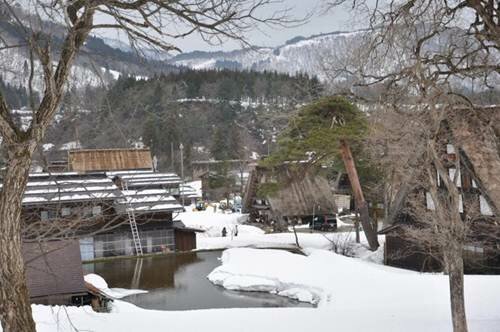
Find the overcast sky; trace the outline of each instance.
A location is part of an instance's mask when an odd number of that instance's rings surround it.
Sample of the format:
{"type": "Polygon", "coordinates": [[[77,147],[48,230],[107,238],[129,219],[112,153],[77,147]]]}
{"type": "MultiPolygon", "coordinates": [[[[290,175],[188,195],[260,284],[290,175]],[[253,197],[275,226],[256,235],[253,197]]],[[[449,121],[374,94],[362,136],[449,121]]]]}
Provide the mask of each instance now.
{"type": "MultiPolygon", "coordinates": [[[[271,12],[285,8],[291,8],[289,15],[296,18],[303,18],[309,13],[315,12],[308,22],[300,26],[291,28],[268,27],[262,26],[261,31],[257,30],[250,32],[247,37],[253,45],[262,46],[277,46],[294,37],[299,36],[307,37],[311,35],[336,31],[349,31],[360,27],[355,24],[352,16],[346,8],[338,8],[324,15],[319,14],[323,0],[283,0],[282,4],[276,4],[268,9],[271,12]]],[[[196,50],[214,51],[219,50],[228,50],[237,49],[241,47],[237,42],[227,42],[219,46],[212,46],[208,45],[197,36],[194,35],[187,38],[176,40],[175,45],[181,48],[185,52],[196,50]]],[[[117,39],[124,39],[123,37],[117,36],[116,32],[107,32],[106,37],[117,39]]]]}

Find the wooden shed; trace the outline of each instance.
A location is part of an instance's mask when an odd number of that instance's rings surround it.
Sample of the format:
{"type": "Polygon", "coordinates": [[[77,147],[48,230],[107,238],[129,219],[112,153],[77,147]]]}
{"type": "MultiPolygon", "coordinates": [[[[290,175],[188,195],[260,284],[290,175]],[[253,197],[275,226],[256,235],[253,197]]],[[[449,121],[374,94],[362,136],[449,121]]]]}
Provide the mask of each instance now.
{"type": "Polygon", "coordinates": [[[190,251],[196,249],[196,233],[204,231],[196,229],[186,227],[181,221],[174,221],[175,239],[175,250],[183,252],[186,251],[190,251]]]}
{"type": "Polygon", "coordinates": [[[153,163],[150,150],[147,148],[142,149],[86,149],[70,150],[68,153],[68,170],[71,171],[81,172],[104,171],[137,170],[153,170],[153,163]]]}

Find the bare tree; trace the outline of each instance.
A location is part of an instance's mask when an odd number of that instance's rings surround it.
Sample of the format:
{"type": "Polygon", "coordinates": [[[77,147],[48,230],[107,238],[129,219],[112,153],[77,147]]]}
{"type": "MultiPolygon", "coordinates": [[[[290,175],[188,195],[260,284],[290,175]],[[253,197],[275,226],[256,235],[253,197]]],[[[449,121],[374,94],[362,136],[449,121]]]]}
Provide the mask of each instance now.
{"type": "Polygon", "coordinates": [[[144,43],[166,51],[179,50],[171,41],[197,33],[207,42],[220,43],[230,38],[246,43],[244,34],[258,24],[269,24],[282,25],[288,23],[286,10],[263,15],[261,9],[274,2],[273,0],[229,0],[157,1],[150,0],[124,1],[110,0],[68,1],[30,0],[24,13],[17,1],[3,0],[1,6],[3,18],[14,26],[22,37],[22,44],[12,44],[7,37],[0,35],[0,52],[20,47],[27,55],[28,62],[27,75],[32,120],[26,131],[16,125],[4,96],[0,90],[0,132],[7,162],[0,199],[0,277],[2,286],[0,290],[0,318],[4,331],[35,331],[35,326],[32,318],[21,250],[21,224],[20,219],[22,200],[33,153],[41,141],[61,102],[72,67],[79,52],[91,32],[106,29],[115,29],[125,32],[133,46],[139,50],[144,43]],[[37,104],[33,98],[35,90],[34,82],[38,79],[41,83],[41,101],[37,104]]]}
{"type": "MultiPolygon", "coordinates": [[[[343,4],[351,4],[353,8],[367,17],[368,30],[361,33],[349,54],[336,54],[336,62],[326,66],[330,79],[337,82],[340,77],[349,83],[342,86],[345,94],[362,96],[364,101],[369,100],[395,112],[404,120],[400,123],[399,137],[413,132],[413,142],[406,140],[410,153],[396,165],[405,167],[398,172],[394,167],[391,177],[400,180],[400,195],[393,195],[394,207],[400,210],[402,203],[401,197],[408,197],[412,187],[402,183],[417,185],[425,183],[425,189],[431,196],[435,206],[432,213],[418,214],[418,220],[423,227],[414,229],[415,238],[421,241],[427,234],[431,239],[439,242],[438,247],[450,280],[450,296],[454,331],[467,331],[463,289],[463,261],[462,252],[468,230],[459,213],[459,191],[457,187],[457,177],[450,179],[439,153],[440,140],[439,133],[444,123],[452,123],[457,108],[467,108],[470,112],[469,121],[481,126],[474,113],[476,109],[462,92],[470,86],[478,85],[480,89],[495,89],[500,81],[499,3],[494,1],[468,0],[461,1],[431,0],[377,2],[340,0],[326,2],[328,10],[343,4]],[[436,174],[442,179],[445,191],[438,188],[436,174]]],[[[461,139],[454,143],[457,150],[465,149],[476,160],[487,159],[489,163],[478,163],[470,170],[474,179],[482,179],[481,191],[498,215],[499,190],[495,188],[500,181],[500,161],[497,148],[466,149],[472,144],[471,135],[463,134],[461,139]]],[[[468,132],[485,132],[483,139],[487,142],[496,141],[489,124],[468,132]]]]}

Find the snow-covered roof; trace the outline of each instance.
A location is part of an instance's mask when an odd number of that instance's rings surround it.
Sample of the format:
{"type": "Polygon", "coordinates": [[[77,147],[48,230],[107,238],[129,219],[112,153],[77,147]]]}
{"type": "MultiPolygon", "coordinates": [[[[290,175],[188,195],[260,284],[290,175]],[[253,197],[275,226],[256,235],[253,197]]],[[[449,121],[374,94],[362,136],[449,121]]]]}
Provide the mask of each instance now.
{"type": "Polygon", "coordinates": [[[180,188],[180,192],[181,196],[183,196],[187,198],[201,198],[202,196],[196,189],[188,185],[182,184],[181,184],[180,188]]]}
{"type": "Polygon", "coordinates": [[[173,173],[166,173],[147,171],[125,171],[121,172],[106,172],[106,174],[109,178],[113,178],[118,176],[126,183],[128,188],[132,188],[163,187],[174,187],[178,186],[181,182],[180,178],[177,174],[173,173]]]}
{"type": "Polygon", "coordinates": [[[127,211],[154,212],[163,211],[167,212],[182,211],[183,208],[172,195],[169,188],[180,183],[180,178],[174,173],[155,173],[148,171],[127,171],[125,172],[99,172],[88,174],[79,174],[75,172],[47,173],[38,173],[30,174],[22,204],[30,205],[39,204],[73,202],[109,200],[114,202],[118,213],[123,213],[127,211]],[[121,190],[112,180],[118,174],[128,185],[127,190],[121,190]]]}
{"type": "Polygon", "coordinates": [[[122,190],[121,192],[123,196],[115,201],[124,211],[147,212],[157,212],[162,211],[169,212],[182,211],[183,208],[174,197],[170,195],[166,189],[147,189],[143,190],[122,190]]]}
{"type": "Polygon", "coordinates": [[[101,200],[113,200],[121,195],[119,190],[115,184],[108,178],[102,175],[78,175],[72,172],[54,174],[42,173],[30,174],[23,200],[23,204],[54,203],[101,200]]]}

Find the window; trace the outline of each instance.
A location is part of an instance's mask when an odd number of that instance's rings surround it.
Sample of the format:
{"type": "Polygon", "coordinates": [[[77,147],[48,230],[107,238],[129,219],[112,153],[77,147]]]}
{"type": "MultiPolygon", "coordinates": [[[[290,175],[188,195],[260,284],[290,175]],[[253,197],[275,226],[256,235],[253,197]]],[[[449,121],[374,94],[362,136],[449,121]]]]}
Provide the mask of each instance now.
{"type": "Polygon", "coordinates": [[[93,206],[92,209],[92,214],[93,216],[97,216],[102,214],[102,210],[101,206],[93,206]]]}
{"type": "Polygon", "coordinates": [[[426,192],[426,203],[427,209],[431,210],[435,210],[435,206],[431,195],[429,192],[426,192]]]}
{"type": "Polygon", "coordinates": [[[88,217],[92,216],[92,207],[89,207],[87,206],[83,208],[83,217],[88,217]]]}
{"type": "Polygon", "coordinates": [[[47,221],[49,218],[49,212],[47,211],[42,211],[41,214],[41,221],[47,221]]]}
{"type": "Polygon", "coordinates": [[[69,216],[71,213],[71,209],[69,208],[62,208],[61,211],[61,216],[66,217],[64,216],[69,216]]]}
{"type": "Polygon", "coordinates": [[[478,254],[483,254],[484,252],[484,251],[483,247],[474,245],[464,245],[463,248],[467,251],[478,254]]]}
{"type": "Polygon", "coordinates": [[[480,200],[480,211],[482,215],[491,216],[493,216],[493,212],[491,208],[485,198],[481,195],[479,196],[480,200]]]}
{"type": "MultiPolygon", "coordinates": [[[[449,175],[451,180],[453,181],[455,176],[456,170],[455,168],[450,168],[449,171],[449,175]]],[[[457,180],[456,185],[457,187],[461,187],[462,183],[461,181],[461,177],[460,170],[458,170],[457,180]]]]}

